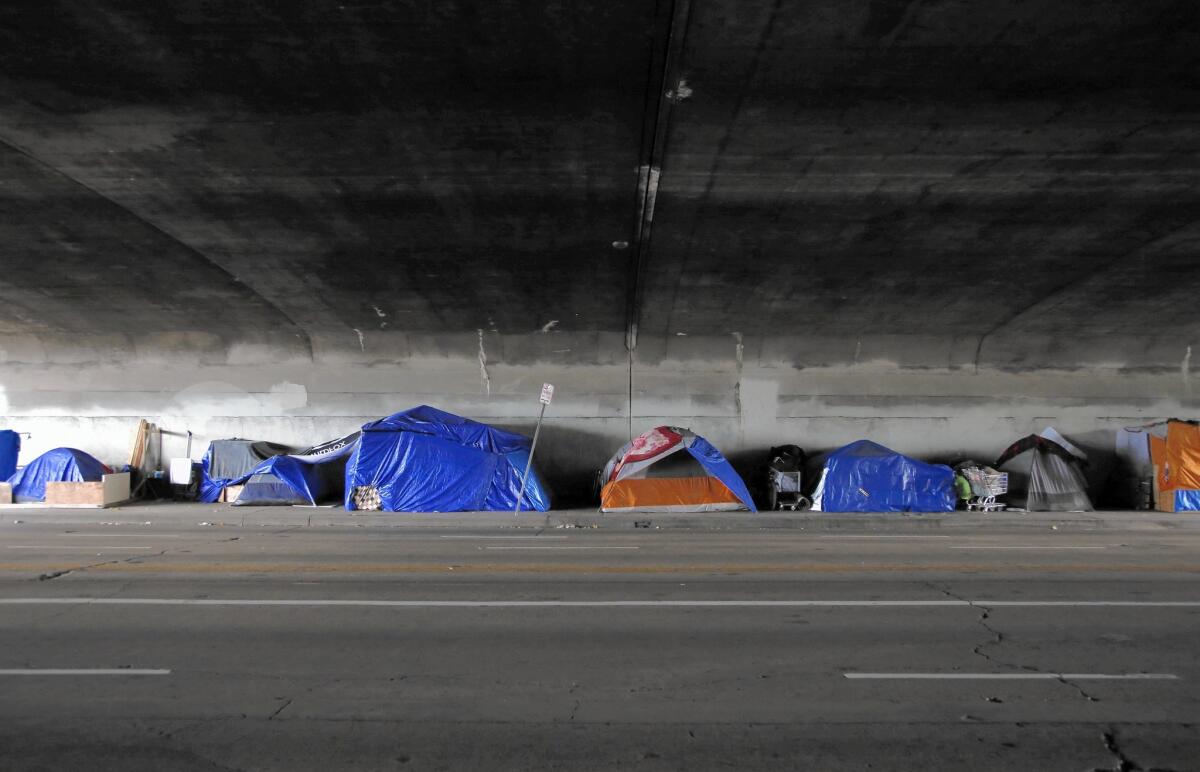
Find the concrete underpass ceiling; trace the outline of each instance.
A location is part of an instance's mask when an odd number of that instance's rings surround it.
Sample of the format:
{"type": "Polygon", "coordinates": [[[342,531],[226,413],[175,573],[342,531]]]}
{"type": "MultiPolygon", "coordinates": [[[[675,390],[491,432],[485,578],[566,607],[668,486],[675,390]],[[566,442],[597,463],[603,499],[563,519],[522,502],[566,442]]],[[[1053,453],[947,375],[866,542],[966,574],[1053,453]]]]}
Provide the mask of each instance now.
{"type": "Polygon", "coordinates": [[[0,334],[209,335],[226,342],[340,334],[354,348],[353,330],[441,333],[624,332],[633,296],[642,337],[772,335],[853,340],[865,336],[948,337],[1003,347],[1019,340],[1174,340],[1182,348],[1200,329],[1200,16],[1191,2],[916,2],[823,0],[792,4],[723,0],[529,3],[383,2],[306,3],[294,9],[263,1],[49,2],[6,4],[0,18],[0,334]],[[639,243],[639,166],[662,168],[639,243]]]}

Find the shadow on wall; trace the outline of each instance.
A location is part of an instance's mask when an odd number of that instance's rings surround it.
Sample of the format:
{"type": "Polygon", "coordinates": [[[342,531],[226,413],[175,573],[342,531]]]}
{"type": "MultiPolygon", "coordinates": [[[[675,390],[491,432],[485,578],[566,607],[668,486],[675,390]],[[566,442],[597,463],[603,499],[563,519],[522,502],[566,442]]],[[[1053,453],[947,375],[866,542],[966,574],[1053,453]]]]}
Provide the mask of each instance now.
{"type": "MultiPolygon", "coordinates": [[[[553,507],[557,509],[598,506],[599,500],[595,490],[596,474],[625,441],[623,437],[616,441],[603,433],[553,425],[543,425],[535,456],[534,463],[544,482],[551,491],[553,507]]],[[[494,424],[498,428],[532,437],[534,428],[528,425],[494,424]]]]}

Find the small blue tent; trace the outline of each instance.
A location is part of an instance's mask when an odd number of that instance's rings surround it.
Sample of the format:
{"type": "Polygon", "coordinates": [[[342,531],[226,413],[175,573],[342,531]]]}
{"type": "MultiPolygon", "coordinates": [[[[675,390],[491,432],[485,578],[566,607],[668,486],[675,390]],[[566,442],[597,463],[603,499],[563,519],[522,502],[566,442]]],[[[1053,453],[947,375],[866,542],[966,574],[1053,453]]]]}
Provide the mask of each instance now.
{"type": "Polygon", "coordinates": [[[20,436],[17,432],[10,430],[0,430],[0,480],[6,480],[15,473],[21,445],[20,436]]]}
{"type": "Polygon", "coordinates": [[[243,482],[250,473],[265,460],[290,452],[289,448],[273,443],[234,438],[212,441],[203,457],[198,500],[205,503],[212,503],[218,501],[226,487],[243,482]]]}
{"type": "Polygon", "coordinates": [[[292,454],[274,456],[262,462],[245,476],[229,484],[244,485],[234,504],[242,506],[251,505],[314,505],[323,500],[343,498],[347,459],[357,446],[360,432],[355,432],[348,436],[292,454]]]}
{"type": "Polygon", "coordinates": [[[951,511],[955,510],[954,473],[948,466],[930,464],[910,458],[870,441],[860,440],[830,453],[824,459],[817,488],[813,496],[813,510],[831,512],[926,512],[951,511]]]}
{"type": "MultiPolygon", "coordinates": [[[[523,472],[530,455],[530,439],[423,405],[364,425],[358,443],[347,464],[345,505],[347,510],[374,508],[388,511],[437,512],[515,509],[523,472]]],[[[535,470],[531,470],[522,503],[522,509],[544,511],[550,508],[550,498],[535,470]]]]}
{"type": "Polygon", "coordinates": [[[102,476],[110,472],[109,468],[85,452],[71,448],[56,448],[45,453],[11,476],[8,481],[12,486],[13,498],[14,502],[27,502],[44,501],[47,482],[93,482],[101,480],[102,476]]]}

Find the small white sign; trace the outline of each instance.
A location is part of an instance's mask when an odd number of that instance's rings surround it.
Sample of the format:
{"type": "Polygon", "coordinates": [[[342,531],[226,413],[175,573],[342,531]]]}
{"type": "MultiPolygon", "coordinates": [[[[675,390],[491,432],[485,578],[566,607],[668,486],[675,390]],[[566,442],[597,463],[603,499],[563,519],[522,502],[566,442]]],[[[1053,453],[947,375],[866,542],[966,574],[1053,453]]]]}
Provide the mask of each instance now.
{"type": "Polygon", "coordinates": [[[549,383],[544,383],[542,387],[540,398],[540,403],[547,405],[551,404],[554,393],[554,386],[549,383]]]}

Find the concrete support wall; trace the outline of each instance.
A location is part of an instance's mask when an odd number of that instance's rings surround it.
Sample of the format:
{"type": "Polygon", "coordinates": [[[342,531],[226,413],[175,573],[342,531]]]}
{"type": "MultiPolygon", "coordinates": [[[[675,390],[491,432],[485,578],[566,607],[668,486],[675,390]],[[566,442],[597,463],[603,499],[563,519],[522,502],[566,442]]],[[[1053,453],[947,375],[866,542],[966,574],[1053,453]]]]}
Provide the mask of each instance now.
{"type": "Polygon", "coordinates": [[[39,340],[5,346],[0,365],[0,427],[32,433],[23,445],[21,463],[54,446],[76,446],[111,464],[125,463],[137,418],[148,418],[169,432],[163,439],[165,458],[184,454],[186,430],[194,433],[192,456],[199,459],[210,439],[237,436],[303,446],[340,436],[379,416],[424,403],[518,431],[532,432],[540,383],[551,380],[558,387],[539,449],[539,465],[563,504],[582,503],[590,494],[592,474],[630,435],[662,423],[688,426],[711,439],[743,470],[757,466],[770,444],[795,443],[815,452],[866,437],[912,455],[939,461],[965,456],[990,461],[1013,439],[1052,424],[1083,446],[1110,453],[1113,428],[1200,413],[1187,358],[1172,366],[1166,358],[1177,353],[1146,344],[1136,349],[1139,361],[1101,361],[1083,342],[1075,352],[1093,358],[1091,365],[1069,359],[1056,347],[997,348],[1000,354],[982,358],[978,340],[857,338],[852,340],[724,337],[643,339],[631,361],[620,333],[553,333],[513,336],[485,333],[437,336],[374,333],[360,341],[318,337],[301,347],[249,345],[180,350],[121,339],[100,347],[39,340]]]}

